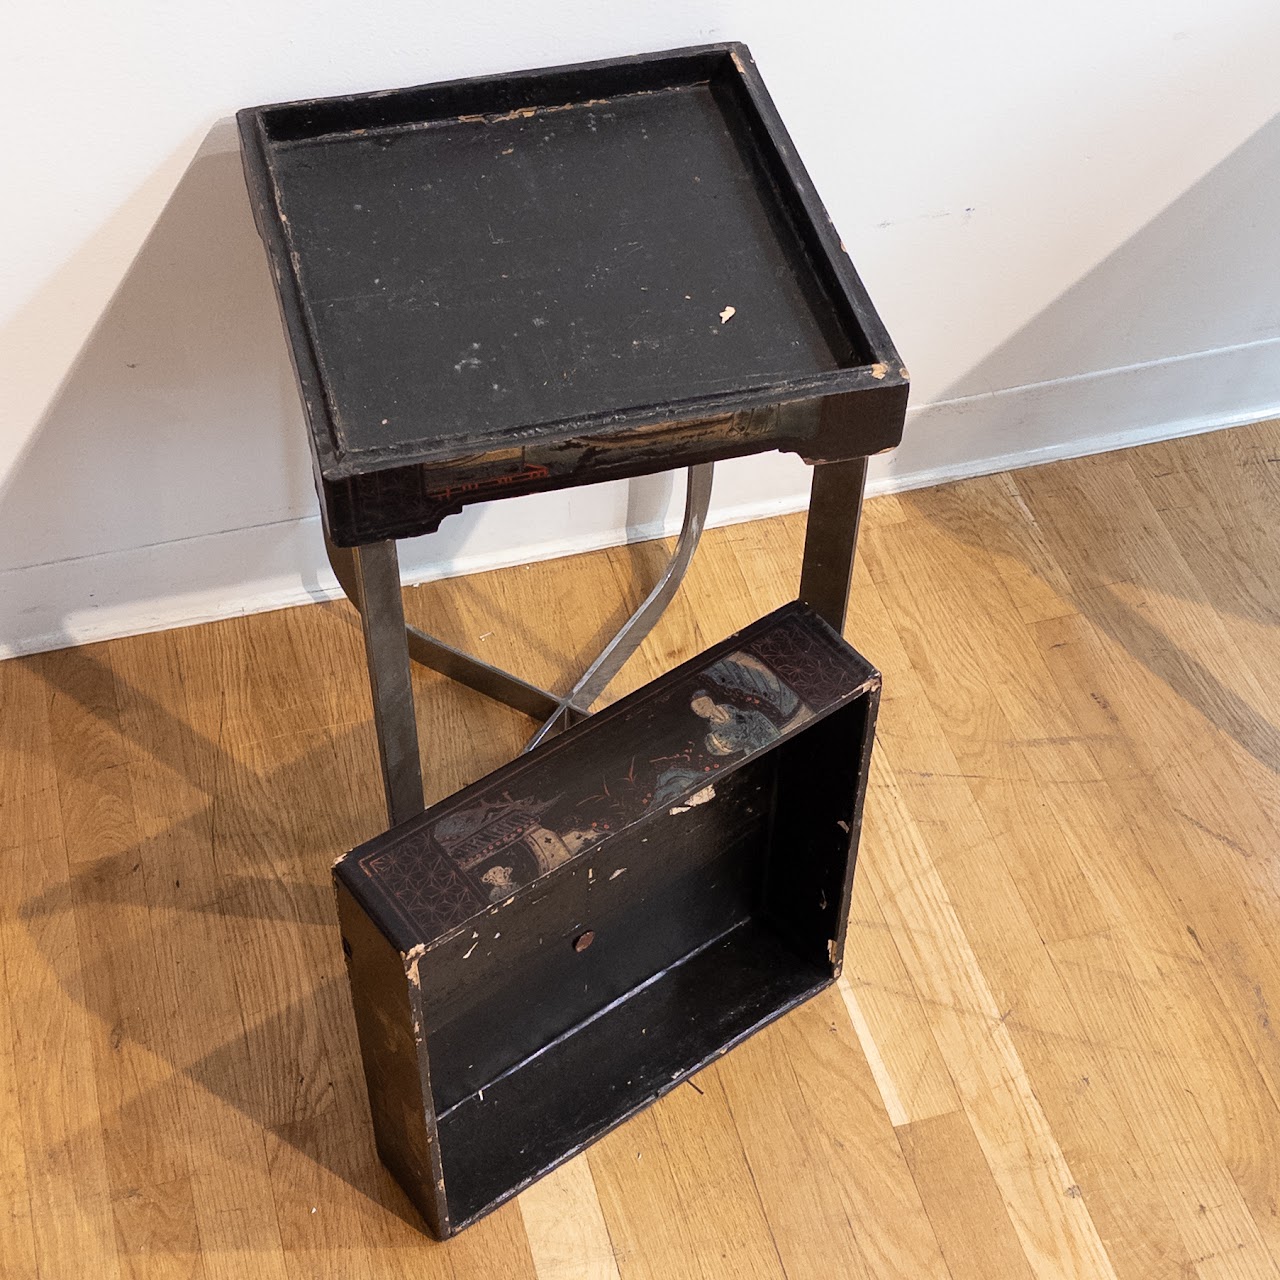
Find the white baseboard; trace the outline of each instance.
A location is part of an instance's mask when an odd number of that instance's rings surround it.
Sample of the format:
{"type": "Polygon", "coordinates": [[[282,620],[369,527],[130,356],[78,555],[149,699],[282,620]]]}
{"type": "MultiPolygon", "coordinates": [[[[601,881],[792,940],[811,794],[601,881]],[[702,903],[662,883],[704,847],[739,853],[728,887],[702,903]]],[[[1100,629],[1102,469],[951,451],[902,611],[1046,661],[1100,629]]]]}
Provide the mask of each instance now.
{"type": "MultiPolygon", "coordinates": [[[[921,406],[910,410],[903,447],[873,460],[868,491],[872,496],[1280,417],[1280,339],[1267,341],[921,406]]],[[[318,514],[152,545],[17,568],[0,573],[0,657],[31,653],[333,598],[340,593],[323,557],[318,514]]],[[[492,504],[448,519],[437,535],[401,545],[405,581],[419,582],[568,555],[674,533],[680,523],[681,487],[676,478],[659,476],[492,504]]],[[[709,524],[724,525],[803,509],[807,501],[807,469],[793,457],[766,455],[719,466],[709,524]]]]}

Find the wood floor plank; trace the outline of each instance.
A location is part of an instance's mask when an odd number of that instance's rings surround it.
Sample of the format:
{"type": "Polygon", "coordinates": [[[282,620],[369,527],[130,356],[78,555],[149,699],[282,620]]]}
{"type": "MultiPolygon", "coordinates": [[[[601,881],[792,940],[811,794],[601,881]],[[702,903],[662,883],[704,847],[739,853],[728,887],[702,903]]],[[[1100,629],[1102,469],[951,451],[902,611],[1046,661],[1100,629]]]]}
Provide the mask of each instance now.
{"type": "Polygon", "coordinates": [[[207,672],[190,643],[201,638],[199,629],[167,636],[141,637],[113,655],[120,733],[129,750],[139,880],[131,889],[134,900],[146,904],[155,965],[152,981],[153,1003],[165,1013],[172,1090],[176,1098],[176,1134],[188,1153],[193,1209],[207,1275],[230,1277],[250,1263],[263,1276],[286,1275],[262,1131],[249,1106],[253,1078],[241,1008],[229,964],[229,948],[241,944],[233,932],[224,931],[220,901],[236,892],[219,874],[212,850],[217,778],[229,770],[216,737],[223,722],[222,701],[200,700],[207,672]]]}
{"type": "MultiPolygon", "coordinates": [[[[11,784],[9,815],[25,815],[29,825],[4,852],[4,875],[0,877],[0,920],[4,920],[4,980],[13,1024],[13,1076],[23,1143],[30,1231],[39,1276],[50,1277],[81,1273],[88,1258],[96,1274],[111,1277],[122,1275],[91,1042],[101,1031],[83,1001],[84,969],[58,799],[58,781],[51,748],[49,693],[39,673],[50,658],[42,657],[14,664],[4,675],[5,736],[26,759],[23,767],[5,775],[7,791],[11,784]],[[53,812],[34,812],[47,805],[53,812]]],[[[20,1199],[15,1254],[24,1235],[20,1199]]]]}
{"type": "MultiPolygon", "coordinates": [[[[1066,734],[1064,740],[1085,748],[1085,759],[1077,757],[1074,769],[1064,775],[1044,772],[1045,756],[1040,752],[1031,753],[1027,759],[1033,777],[1041,784],[1037,787],[994,788],[984,784],[980,796],[985,813],[998,815],[1002,808],[1013,816],[1012,823],[993,821],[999,835],[1007,835],[1002,829],[1033,830],[1035,825],[1018,812],[1018,803],[1029,791],[1037,796],[1039,804],[1053,812],[1052,830],[1057,840],[1066,834],[1069,846],[1076,843],[1077,865],[1086,880],[1098,881],[1098,873],[1092,868],[1086,869],[1090,856],[1086,845],[1071,840],[1071,833],[1090,800],[1096,798],[1096,790],[1088,785],[1101,780],[1103,773],[1080,768],[1106,739],[1095,724],[1093,733],[1074,734],[1072,725],[1062,725],[1062,712],[1068,709],[1060,706],[1053,731],[1066,734]],[[1068,785],[1065,790],[1059,784],[1060,776],[1068,785]]],[[[1040,931],[1048,936],[1090,938],[1103,936],[1102,921],[1095,921],[1093,928],[1085,927],[1087,922],[1079,920],[1074,928],[1070,927],[1075,912],[1063,908],[1080,901],[1083,896],[1076,887],[1063,899],[1057,900],[1041,886],[1028,888],[1023,885],[1024,900],[1041,903],[1050,910],[1047,918],[1039,922],[1040,931]],[[1049,934],[1054,919],[1066,922],[1065,933],[1049,934]]],[[[986,600],[980,616],[965,616],[962,623],[968,632],[982,634],[985,624],[996,621],[996,627],[987,629],[985,640],[992,647],[1001,642],[1001,666],[1005,672],[1016,668],[1010,660],[1021,639],[1017,628],[1009,625],[1009,618],[1000,619],[999,603],[986,600]]],[[[1228,1165],[1215,1153],[1195,1168],[1181,1161],[1181,1173],[1192,1175],[1199,1193],[1209,1199],[1212,1187],[1223,1191],[1229,1180],[1228,1165]]],[[[1140,502],[1131,500],[1128,507],[1138,513],[1134,531],[1119,525],[1112,532],[1108,554],[1119,562],[1126,553],[1126,539],[1135,540],[1140,545],[1153,539],[1140,502]]],[[[1008,684],[1006,679],[995,692],[997,701],[1009,714],[1010,730],[1001,734],[1002,750],[1006,753],[1026,738],[1026,731],[1017,731],[1017,696],[1022,691],[1008,684]],[[1010,692],[1015,695],[1011,705],[1010,692]]],[[[1154,902],[1148,897],[1142,918],[1145,924],[1158,917],[1164,922],[1167,939],[1163,945],[1177,950],[1185,943],[1169,920],[1168,902],[1154,902]]],[[[1183,1132],[1194,1132],[1203,1127],[1203,1121],[1197,1109],[1178,1094],[1173,1095],[1181,1105],[1174,1106],[1166,1123],[1179,1126],[1183,1132]]],[[[1137,1145],[1146,1155],[1151,1172],[1158,1176],[1169,1162],[1168,1153],[1143,1143],[1140,1132],[1137,1145]]],[[[952,533],[958,525],[943,504],[926,498],[932,521],[952,533]]],[[[1253,1225],[1236,1203],[1234,1225],[1227,1231],[1250,1239],[1253,1248],[1253,1225]]],[[[1169,557],[1147,550],[1135,553],[1129,563],[1160,562],[1163,572],[1170,574],[1169,557]]],[[[974,543],[982,544],[981,531],[974,531],[971,511],[965,510],[969,520],[961,527],[971,555],[974,543]]],[[[1110,1027],[1095,1025],[1091,1033],[1097,1043],[1104,1046],[1115,1033],[1114,1025],[1110,1027]]],[[[1082,1001],[1078,1006],[1081,1018],[1088,1023],[1099,1007],[1096,1002],[1082,1001]]],[[[1207,1253],[1202,1241],[1187,1237],[1187,1246],[1192,1257],[1207,1253]]],[[[1152,1098],[1129,1098],[1129,1110],[1139,1107],[1150,1109],[1152,1098]]],[[[1204,1131],[1201,1149],[1213,1152],[1214,1142],[1208,1131],[1204,1131]]],[[[1050,524],[1047,530],[1042,526],[1044,544],[1051,545],[1055,531],[1050,524]]],[[[980,751],[976,756],[970,753],[968,768],[981,768],[982,760],[980,751]]],[[[1128,959],[1113,972],[1112,980],[1120,981],[1122,969],[1127,979],[1128,959]]],[[[1047,683],[1041,673],[1036,673],[1030,684],[1039,688],[1047,683]]],[[[1109,835],[1113,845],[1118,834],[1123,848],[1123,830],[1113,827],[1109,835]]],[[[1172,1216],[1176,1217],[1176,1199],[1170,1195],[1165,1198],[1172,1216]]],[[[1105,566],[1100,559],[1090,565],[1090,571],[1100,574],[1105,566]]],[[[1136,1078],[1131,1072],[1121,1072],[1118,1078],[1128,1084],[1136,1078]]],[[[1073,518],[1079,518],[1079,502],[1071,505],[1073,518]]],[[[1059,867],[1072,860],[1060,856],[1054,860],[1059,867]]],[[[954,626],[963,620],[953,614],[947,621],[954,626]]],[[[1093,898],[1095,915],[1102,908],[1097,896],[1093,898]]],[[[1219,1194],[1216,1199],[1232,1203],[1231,1195],[1219,1194]]],[[[1101,469],[1100,464],[1093,464],[1091,473],[1101,469]]],[[[1109,870],[1101,878],[1110,878],[1109,870]]],[[[1061,618],[1057,625],[1067,625],[1061,618]]]]}
{"type": "Polygon", "coordinates": [[[23,1102],[17,1057],[18,1019],[23,1016],[28,995],[20,985],[19,968],[31,950],[31,941],[21,922],[20,896],[11,885],[23,847],[61,839],[56,799],[56,776],[49,762],[45,689],[31,663],[0,663],[0,780],[0,864],[11,887],[0,889],[0,1222],[5,1223],[6,1262],[18,1280],[32,1280],[37,1274],[36,1218],[38,1206],[32,1202],[29,1186],[27,1138],[23,1125],[23,1102]]]}
{"type": "Polygon", "coordinates": [[[860,1046],[866,1059],[889,1121],[895,1127],[908,1123],[910,1117],[884,1061],[859,1002],[858,997],[846,975],[842,973],[837,982],[837,988],[841,996],[860,1046]]]}
{"type": "Polygon", "coordinates": [[[637,1116],[591,1149],[587,1156],[621,1280],[658,1280],[679,1271],[692,1276],[716,1275],[715,1269],[700,1266],[699,1250],[707,1244],[696,1239],[683,1214],[676,1189],[676,1177],[671,1168],[654,1112],[637,1116]]]}
{"type": "MultiPolygon", "coordinates": [[[[999,985],[1002,1012],[1064,1144],[1077,1177],[1089,1189],[1108,1240],[1121,1275],[1150,1277],[1153,1259],[1180,1257],[1181,1244],[1163,1203],[1125,1170],[1087,1163],[1091,1152],[1124,1126],[1119,1100],[1096,1089],[1087,1108],[1075,1096],[1078,1079],[1099,1074],[1092,1064],[1099,1052],[1083,1043],[1069,998],[1042,944],[1045,934],[1081,932],[1099,925],[1096,907],[1081,915],[1090,895],[1071,859],[1060,856],[1057,824],[1045,821],[1037,806],[1013,817],[1040,821],[1013,821],[1015,842],[1008,839],[1009,818],[991,803],[1001,793],[1020,807],[1043,790],[1035,778],[1079,766],[1079,747],[1054,732],[1065,728],[1052,683],[1025,652],[1000,663],[1001,686],[993,690],[982,676],[986,665],[977,655],[986,636],[970,617],[933,616],[939,595],[955,592],[979,618],[994,605],[1009,611],[1009,597],[1000,580],[952,547],[950,531],[940,539],[927,528],[912,532],[921,552],[905,563],[895,552],[904,532],[902,522],[864,539],[865,561],[875,575],[894,602],[891,616],[873,587],[856,585],[851,615],[867,649],[885,670],[886,693],[881,716],[880,751],[898,752],[917,816],[949,851],[943,874],[976,938],[988,975],[999,985]],[[1027,761],[1001,703],[1010,704],[1043,760],[1027,761]],[[907,654],[920,649],[930,692],[940,691],[936,712],[907,654]],[[1016,706],[1017,693],[1034,688],[1041,704],[1029,713],[1016,706]],[[994,759],[957,760],[979,744],[990,755],[987,743],[995,744],[994,759]],[[1042,892],[1070,869],[1064,888],[1046,900],[1042,892]],[[1147,1232],[1140,1237],[1125,1228],[1136,1216],[1147,1232]],[[945,644],[928,643],[934,633],[945,634],[945,644]],[[1071,1060],[1061,1053],[1063,1043],[1073,1043],[1071,1060]],[[934,715],[951,727],[946,735],[934,715]]],[[[864,848],[863,866],[875,863],[879,825],[874,790],[869,803],[870,848],[864,848]]],[[[1005,657],[1009,646],[1003,633],[990,651],[1005,657]]]]}
{"type": "MultiPolygon", "coordinates": [[[[1258,1013],[1258,993],[1270,991],[1279,979],[1274,952],[1261,927],[1268,913],[1254,897],[1240,891],[1238,872],[1231,864],[1237,855],[1217,839],[1184,822],[1175,810],[1178,802],[1161,782],[1159,761],[1151,761],[1143,731],[1130,726],[1149,720],[1152,689],[1149,673],[1123,661],[1090,624],[1080,621],[1069,629],[1061,621],[1042,637],[1064,680],[1077,680],[1096,697],[1080,703],[1082,717],[1115,721],[1120,731],[1114,735],[1098,734],[1098,751],[1108,751],[1103,763],[1135,836],[1136,849],[1176,907],[1182,926],[1181,937],[1165,945],[1175,956],[1193,947],[1208,969],[1208,985],[1200,987],[1210,1005],[1230,1019],[1232,1037],[1245,1045],[1258,1073],[1247,1093],[1234,1099],[1233,1106],[1268,1113],[1271,1122],[1262,1132],[1273,1132],[1276,1126],[1277,1047],[1258,1013]]],[[[1252,1134],[1233,1123],[1215,1128],[1215,1139],[1229,1165],[1252,1163],[1252,1134]]],[[[1273,1234],[1275,1195],[1264,1192],[1250,1204],[1256,1221],[1273,1234]]],[[[1198,1008],[1180,1011],[1180,1020],[1205,1018],[1198,1008]]],[[[1214,1097],[1216,1083],[1205,1096],[1214,1097]]]]}
{"type": "Polygon", "coordinates": [[[954,1111],[960,1106],[951,1077],[938,1050],[926,1013],[898,952],[894,937],[873,894],[858,891],[853,894],[845,953],[845,967],[839,983],[860,1041],[879,1082],[882,1070],[886,1080],[881,1092],[891,1094],[901,1110],[899,1116],[890,1115],[895,1125],[954,1111]],[[858,1025],[858,1018],[865,1022],[865,1033],[858,1025]]]}
{"type": "MultiPolygon", "coordinates": [[[[992,799],[1000,797],[987,776],[960,767],[904,653],[894,649],[887,614],[874,597],[862,592],[858,602],[867,631],[893,660],[886,664],[894,694],[886,699],[880,752],[898,761],[898,781],[917,821],[947,840],[948,857],[937,866],[962,916],[989,982],[998,993],[1001,1015],[1079,1186],[1089,1195],[1097,1225],[1119,1274],[1140,1277],[1163,1274],[1161,1259],[1170,1259],[1168,1274],[1175,1274],[1182,1246],[1164,1205],[1141,1178],[1093,1157],[1126,1131],[1126,1117],[1115,1093],[1097,1082],[1084,1096],[1079,1082],[1104,1078],[1097,1065],[1106,1046],[1092,1044],[1083,1033],[1069,993],[1045,948],[1041,922],[1026,905],[1026,885],[1038,882],[1034,873],[1018,881],[1011,873],[1031,852],[1063,862],[1063,849],[1041,831],[1038,850],[1019,828],[996,835],[1003,825],[992,799]]],[[[874,834],[866,857],[873,866],[878,845],[874,834]]],[[[1027,790],[1038,790],[1026,762],[1027,790]]],[[[999,718],[997,705],[988,714],[999,718]]]]}
{"type": "MultiPolygon", "coordinates": [[[[469,1280],[472,1276],[499,1275],[506,1280],[536,1280],[536,1268],[520,1205],[516,1202],[509,1202],[484,1220],[450,1240],[444,1247],[456,1280],[469,1280]]],[[[416,1243],[405,1243],[399,1250],[409,1272],[419,1262],[424,1251],[420,1237],[416,1243]]]]}
{"type": "Polygon", "coordinates": [[[173,1080],[169,1034],[171,1007],[155,998],[158,961],[145,883],[141,843],[136,821],[129,751],[121,729],[110,646],[101,649],[71,650],[49,656],[42,668],[54,694],[51,704],[51,754],[59,779],[59,800],[68,849],[83,974],[83,999],[97,1026],[90,1038],[108,1175],[121,1257],[131,1275],[179,1276],[204,1275],[187,1150],[181,1138],[180,1099],[173,1080]]]}
{"type": "Polygon", "coordinates": [[[611,1134],[588,1153],[622,1280],[635,1276],[658,1277],[674,1273],[698,1276],[741,1276],[759,1280],[775,1280],[786,1275],[729,1105],[713,1067],[701,1073],[695,1084],[682,1086],[656,1104],[650,1115],[611,1134]]]}
{"type": "Polygon", "coordinates": [[[1186,1095],[1187,1072],[1183,1044],[1168,1042],[1152,1024],[1151,1008],[1144,994],[1130,978],[1120,953],[1109,937],[1093,937],[1055,946],[1055,958],[1077,992],[1087,1032],[1109,1047],[1112,1078],[1126,1101],[1129,1114],[1143,1114],[1147,1122],[1136,1139],[1150,1169],[1161,1182],[1191,1263],[1196,1266],[1209,1256],[1230,1256],[1242,1275],[1273,1275],[1273,1265],[1258,1226],[1212,1132],[1195,1102],[1186,1095]]]}
{"type": "MultiPolygon", "coordinates": [[[[1265,697],[1252,665],[1242,658],[1200,581],[1193,575],[1125,458],[1096,460],[1087,469],[1075,464],[1050,478],[1029,471],[1017,484],[1073,584],[1082,614],[1138,661],[1147,674],[1177,696],[1157,698],[1150,706],[1167,749],[1156,763],[1169,786],[1180,791],[1187,820],[1220,832],[1229,829],[1238,844],[1260,857],[1275,845],[1280,814],[1271,781],[1280,762],[1280,740],[1272,723],[1255,711],[1265,697]],[[1096,544],[1085,555],[1068,531],[1081,521],[1104,526],[1096,544]],[[1126,524],[1116,512],[1132,512],[1126,524]]],[[[1275,894],[1274,886],[1254,881],[1251,889],[1258,895],[1275,894]]]]}
{"type": "Polygon", "coordinates": [[[579,1156],[556,1170],[520,1196],[519,1205],[537,1280],[618,1280],[619,1273],[587,1157],[579,1156]]]}
{"type": "MultiPolygon", "coordinates": [[[[847,633],[885,673],[880,729],[841,985],[753,1039],[535,1188],[442,1247],[431,1242],[375,1153],[331,896],[329,862],[384,823],[367,681],[355,611],[337,601],[0,664],[0,1264],[5,1276],[501,1277],[617,1276],[619,1280],[828,1276],[1115,1276],[1122,1280],[1276,1275],[1280,1249],[1280,962],[1273,943],[1280,920],[1280,541],[1280,423],[1269,423],[868,502],[847,633]]],[[[406,614],[444,639],[554,689],[565,689],[658,577],[671,539],[408,589],[406,614]]],[[[614,699],[792,597],[805,519],[791,516],[710,531],[673,606],[601,701],[614,699]]],[[[444,795],[513,757],[533,728],[527,719],[418,668],[414,688],[430,798],[444,795]]]]}
{"type": "MultiPolygon", "coordinates": [[[[965,591],[957,591],[949,576],[962,534],[967,557],[977,559],[973,513],[955,493],[923,497],[919,504],[931,527],[918,531],[917,553],[928,557],[928,567],[916,563],[911,576],[931,572],[930,590],[911,601],[900,591],[901,577],[885,584],[896,609],[944,639],[931,655],[935,669],[964,661],[950,639],[957,631],[999,656],[1000,681],[993,683],[982,722],[973,723],[966,710],[981,693],[960,700],[927,676],[930,701],[936,704],[965,779],[1016,883],[1017,897],[1049,951],[1034,961],[1044,976],[1009,1002],[1009,1027],[1084,1190],[1097,1203],[1097,1221],[1119,1271],[1133,1275],[1176,1274],[1194,1252],[1175,1232],[1176,1200],[1160,1191],[1166,1153],[1143,1144],[1141,1126],[1128,1143],[1133,1168],[1097,1158],[1109,1134],[1129,1133],[1134,1100],[1117,1094],[1112,1029],[1089,1024],[1095,1008],[1077,1000],[1055,961],[1054,943],[1065,939],[1101,937],[1123,922],[1107,914],[1109,864],[1098,864],[1108,845],[1089,842],[1077,827],[1104,783],[1090,749],[1093,735],[1074,724],[1067,705],[1053,698],[1053,682],[998,592],[984,589],[980,563],[969,573],[965,591]],[[1073,1078],[1089,1083],[1087,1107],[1076,1103],[1073,1078]],[[1137,1237],[1126,1224],[1141,1221],[1145,1234],[1137,1237]],[[957,531],[956,508],[966,517],[957,531]]],[[[1227,1174],[1222,1159],[1211,1159],[1198,1176],[1207,1187],[1227,1174]]],[[[1168,904],[1157,895],[1153,904],[1170,932],[1168,904]]],[[[1193,1106],[1185,1107],[1185,1123],[1194,1127],[1201,1119],[1193,1106]]],[[[964,878],[949,874],[947,882],[965,893],[964,878]]],[[[974,904],[966,904],[966,920],[978,922],[974,904]]],[[[1123,832],[1107,832],[1109,845],[1123,832]]],[[[1179,947],[1175,934],[1164,945],[1179,947]]]]}
{"type": "Polygon", "coordinates": [[[892,1128],[838,991],[829,991],[751,1040],[717,1066],[788,1280],[832,1275],[946,1277],[948,1271],[892,1128]]]}
{"type": "Polygon", "coordinates": [[[15,1060],[15,1029],[3,957],[8,948],[0,941],[0,1222],[4,1223],[5,1267],[14,1280],[34,1280],[37,1274],[36,1249],[33,1221],[33,1207],[28,1186],[27,1156],[24,1143],[17,1064],[15,1060]]]}
{"type": "Polygon", "coordinates": [[[116,1277],[121,1271],[89,1037],[98,1031],[78,999],[81,974],[73,906],[64,887],[69,877],[60,841],[37,841],[6,859],[5,911],[18,910],[23,897],[39,897],[48,909],[30,923],[27,944],[6,950],[4,978],[13,998],[15,1080],[21,1114],[32,1228],[40,1276],[76,1275],[85,1258],[93,1258],[96,1274],[116,1277]]]}
{"type": "Polygon", "coordinates": [[[887,831],[867,872],[885,914],[906,944],[903,957],[924,999],[936,1011],[935,1034],[1034,1276],[1114,1277],[1115,1272],[1080,1189],[1032,1087],[999,1006],[971,948],[940,878],[933,870],[889,764],[882,761],[877,789],[887,831]]]}
{"type": "Polygon", "coordinates": [[[899,1128],[897,1136],[926,1212],[930,1218],[953,1280],[984,1280],[997,1275],[1003,1280],[1031,1280],[1032,1273],[993,1176],[965,1113],[959,1110],[917,1120],[899,1128]]]}

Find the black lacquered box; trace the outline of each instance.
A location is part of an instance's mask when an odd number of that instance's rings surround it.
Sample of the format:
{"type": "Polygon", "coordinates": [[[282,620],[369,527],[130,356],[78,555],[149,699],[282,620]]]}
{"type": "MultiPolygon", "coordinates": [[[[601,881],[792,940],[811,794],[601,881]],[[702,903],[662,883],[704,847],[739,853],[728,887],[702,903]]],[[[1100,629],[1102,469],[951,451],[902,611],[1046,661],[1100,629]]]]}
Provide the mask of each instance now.
{"type": "Polygon", "coordinates": [[[339,914],[379,1152],[438,1237],[447,1237],[504,1201],[770,1021],[832,983],[839,973],[880,685],[878,673],[810,610],[797,602],[775,613],[413,819],[342,857],[335,866],[339,914]]]}

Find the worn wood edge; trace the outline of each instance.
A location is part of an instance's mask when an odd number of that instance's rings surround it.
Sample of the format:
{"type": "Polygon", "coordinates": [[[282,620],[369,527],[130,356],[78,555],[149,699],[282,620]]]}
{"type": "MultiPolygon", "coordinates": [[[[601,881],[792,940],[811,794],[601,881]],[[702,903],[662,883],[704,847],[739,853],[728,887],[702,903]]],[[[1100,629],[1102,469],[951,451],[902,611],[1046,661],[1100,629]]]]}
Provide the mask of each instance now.
{"type": "MultiPolygon", "coordinates": [[[[676,67],[705,58],[708,79],[685,80],[689,84],[715,83],[717,69],[731,68],[740,93],[732,94],[740,130],[758,152],[772,189],[829,305],[855,347],[860,343],[871,358],[802,378],[766,381],[759,387],[682,398],[662,406],[645,405],[536,424],[549,437],[606,433],[613,425],[638,426],[660,421],[687,422],[795,398],[817,398],[851,393],[871,384],[906,383],[908,376],[791,141],[745,43],[727,42],[584,63],[493,74],[402,88],[248,107],[237,112],[245,172],[257,228],[266,246],[305,409],[318,480],[329,486],[402,458],[416,462],[440,461],[452,452],[449,441],[407,441],[390,450],[380,446],[351,450],[327,385],[310,310],[298,276],[299,264],[273,163],[269,123],[272,115],[324,110],[402,96],[560,79],[585,81],[608,69],[676,67]],[[267,206],[275,216],[263,217],[267,206]]],[[[478,449],[509,445],[527,437],[530,425],[476,439],[478,449]]]]}
{"type": "MultiPolygon", "coordinates": [[[[522,886],[502,902],[482,908],[434,938],[419,938],[412,923],[384,896],[370,877],[358,873],[357,859],[367,857],[380,847],[391,847],[493,787],[496,776],[510,767],[509,763],[498,767],[415,817],[347,851],[333,863],[332,874],[368,914],[389,942],[407,956],[419,944],[431,950],[448,943],[483,917],[491,917],[580,868],[583,860],[624,833],[619,831],[579,853],[549,873],[522,886]]],[[[574,732],[599,731],[640,703],[696,671],[721,653],[728,653],[757,634],[766,634],[793,619],[814,630],[854,669],[862,668],[863,678],[800,725],[785,730],[764,749],[770,752],[861,698],[869,698],[868,723],[860,746],[859,797],[865,797],[881,676],[844,638],[801,601],[791,601],[581,722],[574,732]]],[[[831,959],[835,972],[839,973],[852,887],[853,861],[852,857],[843,888],[841,923],[837,938],[831,940],[831,959]]],[[[533,768],[563,747],[563,737],[555,737],[521,759],[533,768]]],[[[759,758],[763,751],[756,751],[718,771],[717,779],[731,776],[759,758]]],[[[854,850],[861,829],[863,810],[858,805],[850,822],[849,847],[854,850]]],[[[676,805],[706,784],[697,778],[671,798],[676,805]]],[[[624,829],[629,832],[663,814],[643,815],[624,829]]]]}

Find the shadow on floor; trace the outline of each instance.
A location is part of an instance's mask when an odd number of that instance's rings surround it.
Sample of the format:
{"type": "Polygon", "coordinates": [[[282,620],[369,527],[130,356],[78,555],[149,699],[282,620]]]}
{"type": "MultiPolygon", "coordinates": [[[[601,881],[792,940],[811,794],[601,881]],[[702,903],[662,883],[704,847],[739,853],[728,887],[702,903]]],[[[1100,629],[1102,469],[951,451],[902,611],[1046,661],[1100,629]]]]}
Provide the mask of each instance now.
{"type": "MultiPolygon", "coordinates": [[[[375,1157],[348,996],[327,869],[336,854],[334,828],[378,828],[378,799],[372,787],[354,788],[343,774],[343,761],[368,755],[373,780],[372,734],[366,724],[334,730],[317,724],[316,745],[264,775],[111,670],[86,648],[14,660],[39,674],[53,696],[73,699],[114,733],[123,727],[91,692],[114,687],[135,720],[148,726],[133,744],[146,754],[146,766],[196,783],[208,802],[149,838],[87,864],[81,849],[71,878],[21,903],[20,916],[34,941],[57,948],[44,957],[69,994],[102,1023],[116,1049],[136,1026],[144,1037],[135,1047],[170,1059],[170,1066],[404,1221],[419,1228],[415,1212],[375,1157]],[[183,1011],[172,1038],[154,1035],[155,1019],[121,1006],[160,955],[187,955],[167,981],[199,988],[198,1004],[223,1013],[239,1032],[191,1061],[181,1056],[183,1011]],[[278,802],[279,795],[350,795],[344,818],[318,823],[278,802]],[[273,997],[283,976],[272,965],[282,949],[290,953],[290,969],[311,974],[310,986],[279,1007],[273,997]],[[68,972],[61,929],[46,926],[70,911],[78,922],[79,966],[68,972]],[[357,1142],[325,1142],[324,1118],[341,1106],[334,1128],[360,1133],[357,1142]],[[139,948],[137,925],[120,915],[143,912],[156,952],[139,948]],[[256,991],[267,1013],[255,1021],[243,993],[256,991]],[[202,897],[191,885],[202,881],[214,888],[202,897]],[[219,854],[235,867],[219,867],[219,854]]],[[[115,1132],[145,1132],[178,1104],[172,1080],[153,1085],[102,1120],[115,1132]]],[[[207,1035],[191,1034],[185,1043],[207,1043],[207,1035]]]]}
{"type": "MultiPolygon", "coordinates": [[[[1257,225],[1280,223],[1280,186],[1268,177],[1280,169],[1280,117],[1276,115],[1157,216],[964,375],[938,394],[937,402],[974,396],[973,411],[1016,450],[1020,425],[1007,408],[1017,400],[990,396],[992,389],[1156,358],[1169,349],[1199,351],[1220,344],[1225,333],[1244,346],[1244,367],[1275,368],[1280,330],[1280,236],[1257,237],[1257,225]],[[1143,333],[1147,347],[1135,347],[1130,331],[1143,333]]],[[[1074,593],[1072,606],[1268,769],[1280,772],[1280,732],[1200,661],[1176,645],[1111,589],[1074,593]]],[[[1195,583],[1219,614],[1243,614],[1264,625],[1280,626],[1280,601],[1259,602],[1227,588],[1227,579],[1200,575],[1195,583]]],[[[950,538],[963,542],[971,536],[964,521],[946,521],[939,506],[925,492],[900,494],[900,501],[921,518],[941,525],[950,538]]],[[[1175,595],[1186,589],[1186,572],[1139,584],[1175,595]]],[[[911,435],[926,437],[932,428],[927,407],[909,421],[904,451],[911,448],[911,435]]],[[[1109,555],[1098,534],[1081,529],[1081,536],[1094,538],[1100,557],[1109,555]]],[[[1269,487],[1280,503],[1280,465],[1269,487]]],[[[1114,422],[1104,428],[1124,429],[1130,423],[1114,422]]]]}

